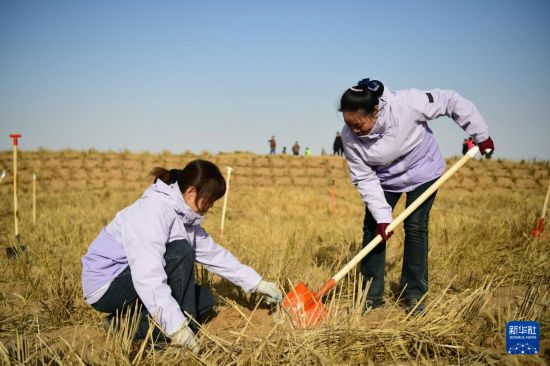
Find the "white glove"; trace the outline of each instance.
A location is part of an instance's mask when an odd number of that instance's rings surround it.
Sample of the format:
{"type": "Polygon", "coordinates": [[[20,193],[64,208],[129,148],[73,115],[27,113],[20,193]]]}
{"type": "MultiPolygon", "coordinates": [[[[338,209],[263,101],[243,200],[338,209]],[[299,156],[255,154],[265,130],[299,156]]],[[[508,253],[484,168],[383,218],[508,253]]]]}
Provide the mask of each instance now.
{"type": "Polygon", "coordinates": [[[276,284],[272,282],[261,280],[256,289],[256,292],[260,293],[266,296],[266,302],[269,304],[278,303],[282,302],[282,293],[276,284]]]}
{"type": "Polygon", "coordinates": [[[190,329],[188,325],[185,325],[170,337],[172,344],[188,347],[193,353],[197,353],[199,349],[194,332],[190,329]]]}

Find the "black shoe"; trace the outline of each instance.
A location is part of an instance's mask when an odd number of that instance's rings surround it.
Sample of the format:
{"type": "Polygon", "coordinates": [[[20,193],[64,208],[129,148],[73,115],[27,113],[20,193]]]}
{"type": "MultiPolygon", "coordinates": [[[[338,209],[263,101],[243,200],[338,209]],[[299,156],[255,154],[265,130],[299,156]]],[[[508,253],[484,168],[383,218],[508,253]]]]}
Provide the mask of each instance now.
{"type": "Polygon", "coordinates": [[[106,316],[103,320],[103,327],[105,331],[106,332],[110,331],[109,330],[113,325],[114,315],[111,314],[111,315],[106,316]]]}
{"type": "Polygon", "coordinates": [[[372,310],[382,307],[385,303],[386,302],[382,299],[375,299],[371,300],[367,299],[365,303],[365,305],[363,313],[364,314],[372,310]]]}
{"type": "Polygon", "coordinates": [[[421,299],[415,298],[411,299],[406,300],[406,308],[407,312],[412,312],[412,315],[423,315],[425,312],[425,305],[424,303],[421,299]]]}

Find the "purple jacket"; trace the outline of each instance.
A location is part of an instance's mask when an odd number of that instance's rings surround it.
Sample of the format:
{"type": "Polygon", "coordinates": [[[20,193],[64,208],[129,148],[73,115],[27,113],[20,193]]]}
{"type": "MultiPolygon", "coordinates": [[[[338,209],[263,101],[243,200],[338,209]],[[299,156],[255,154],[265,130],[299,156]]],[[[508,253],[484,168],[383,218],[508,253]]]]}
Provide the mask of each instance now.
{"type": "Polygon", "coordinates": [[[383,191],[398,192],[409,192],[421,185],[440,176],[445,169],[445,160],[426,121],[445,116],[452,118],[456,123],[478,143],[489,138],[488,128],[483,118],[473,103],[451,90],[442,90],[436,89],[428,91],[413,89],[400,90],[395,92],[386,89],[380,99],[378,117],[375,125],[370,133],[364,136],[356,136],[346,124],[343,128],[341,134],[344,145],[344,150],[353,182],[377,223],[390,223],[392,219],[392,209],[386,201],[383,191]]]}
{"type": "Polygon", "coordinates": [[[152,314],[168,335],[172,335],[182,326],[186,319],[175,299],[171,295],[171,290],[167,282],[164,255],[166,251],[166,244],[172,241],[186,239],[194,248],[197,262],[202,264],[206,269],[227,279],[247,291],[255,290],[261,279],[260,275],[253,269],[240,263],[230,252],[217,244],[213,240],[201,227],[203,217],[191,210],[185,202],[177,184],[168,185],[158,180],[144,192],[142,197],[129,206],[117,213],[115,217],[102,231],[90,246],[83,259],[82,288],[87,302],[92,304],[101,298],[108,288],[113,279],[129,265],[135,290],[150,314],[152,314]]]}

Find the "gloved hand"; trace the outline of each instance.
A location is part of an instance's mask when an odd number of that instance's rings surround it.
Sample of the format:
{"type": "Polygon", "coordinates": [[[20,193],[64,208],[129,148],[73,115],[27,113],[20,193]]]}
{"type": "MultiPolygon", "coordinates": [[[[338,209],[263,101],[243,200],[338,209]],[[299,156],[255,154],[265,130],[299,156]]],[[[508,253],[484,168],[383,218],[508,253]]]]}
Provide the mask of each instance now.
{"type": "Polygon", "coordinates": [[[487,151],[485,150],[490,149],[491,154],[493,151],[494,153],[494,145],[493,141],[489,136],[488,139],[484,141],[479,143],[478,146],[481,154],[484,155],[487,151]]]}
{"type": "Polygon", "coordinates": [[[199,349],[194,332],[190,328],[188,325],[184,325],[175,333],[170,337],[172,344],[188,347],[192,352],[196,354],[199,349]]]}
{"type": "Polygon", "coordinates": [[[388,227],[389,223],[377,223],[375,230],[375,236],[379,234],[382,236],[383,241],[387,241],[393,234],[393,231],[390,231],[390,232],[386,234],[386,228],[388,227]]]}
{"type": "Polygon", "coordinates": [[[261,294],[266,296],[266,302],[269,304],[278,303],[282,302],[282,293],[276,284],[272,282],[261,280],[257,287],[255,292],[261,293],[261,294]]]}

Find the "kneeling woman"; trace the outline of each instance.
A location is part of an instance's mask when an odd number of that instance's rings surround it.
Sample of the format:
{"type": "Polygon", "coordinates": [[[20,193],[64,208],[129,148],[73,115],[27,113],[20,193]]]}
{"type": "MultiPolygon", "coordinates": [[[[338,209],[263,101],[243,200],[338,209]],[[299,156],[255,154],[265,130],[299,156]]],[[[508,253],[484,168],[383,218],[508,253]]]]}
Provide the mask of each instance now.
{"type": "MultiPolygon", "coordinates": [[[[215,164],[202,160],[194,160],[182,170],[169,170],[157,167],[152,171],[155,181],[137,201],[120,211],[92,243],[82,261],[83,268],[82,283],[85,300],[96,310],[111,314],[127,312],[139,302],[144,306],[135,339],[145,338],[149,327],[148,315],[152,316],[163,332],[171,338],[172,343],[187,346],[196,350],[193,319],[198,321],[211,310],[214,302],[211,292],[207,288],[195,285],[194,262],[200,263],[208,270],[225,278],[248,292],[257,292],[267,296],[269,301],[282,301],[282,294],[274,283],[265,281],[255,270],[241,263],[228,251],[214,242],[201,226],[206,212],[212,207],[213,203],[224,195],[226,188],[225,180],[215,164]]],[[[156,327],[153,331],[153,337],[163,337],[156,327]]]]}

